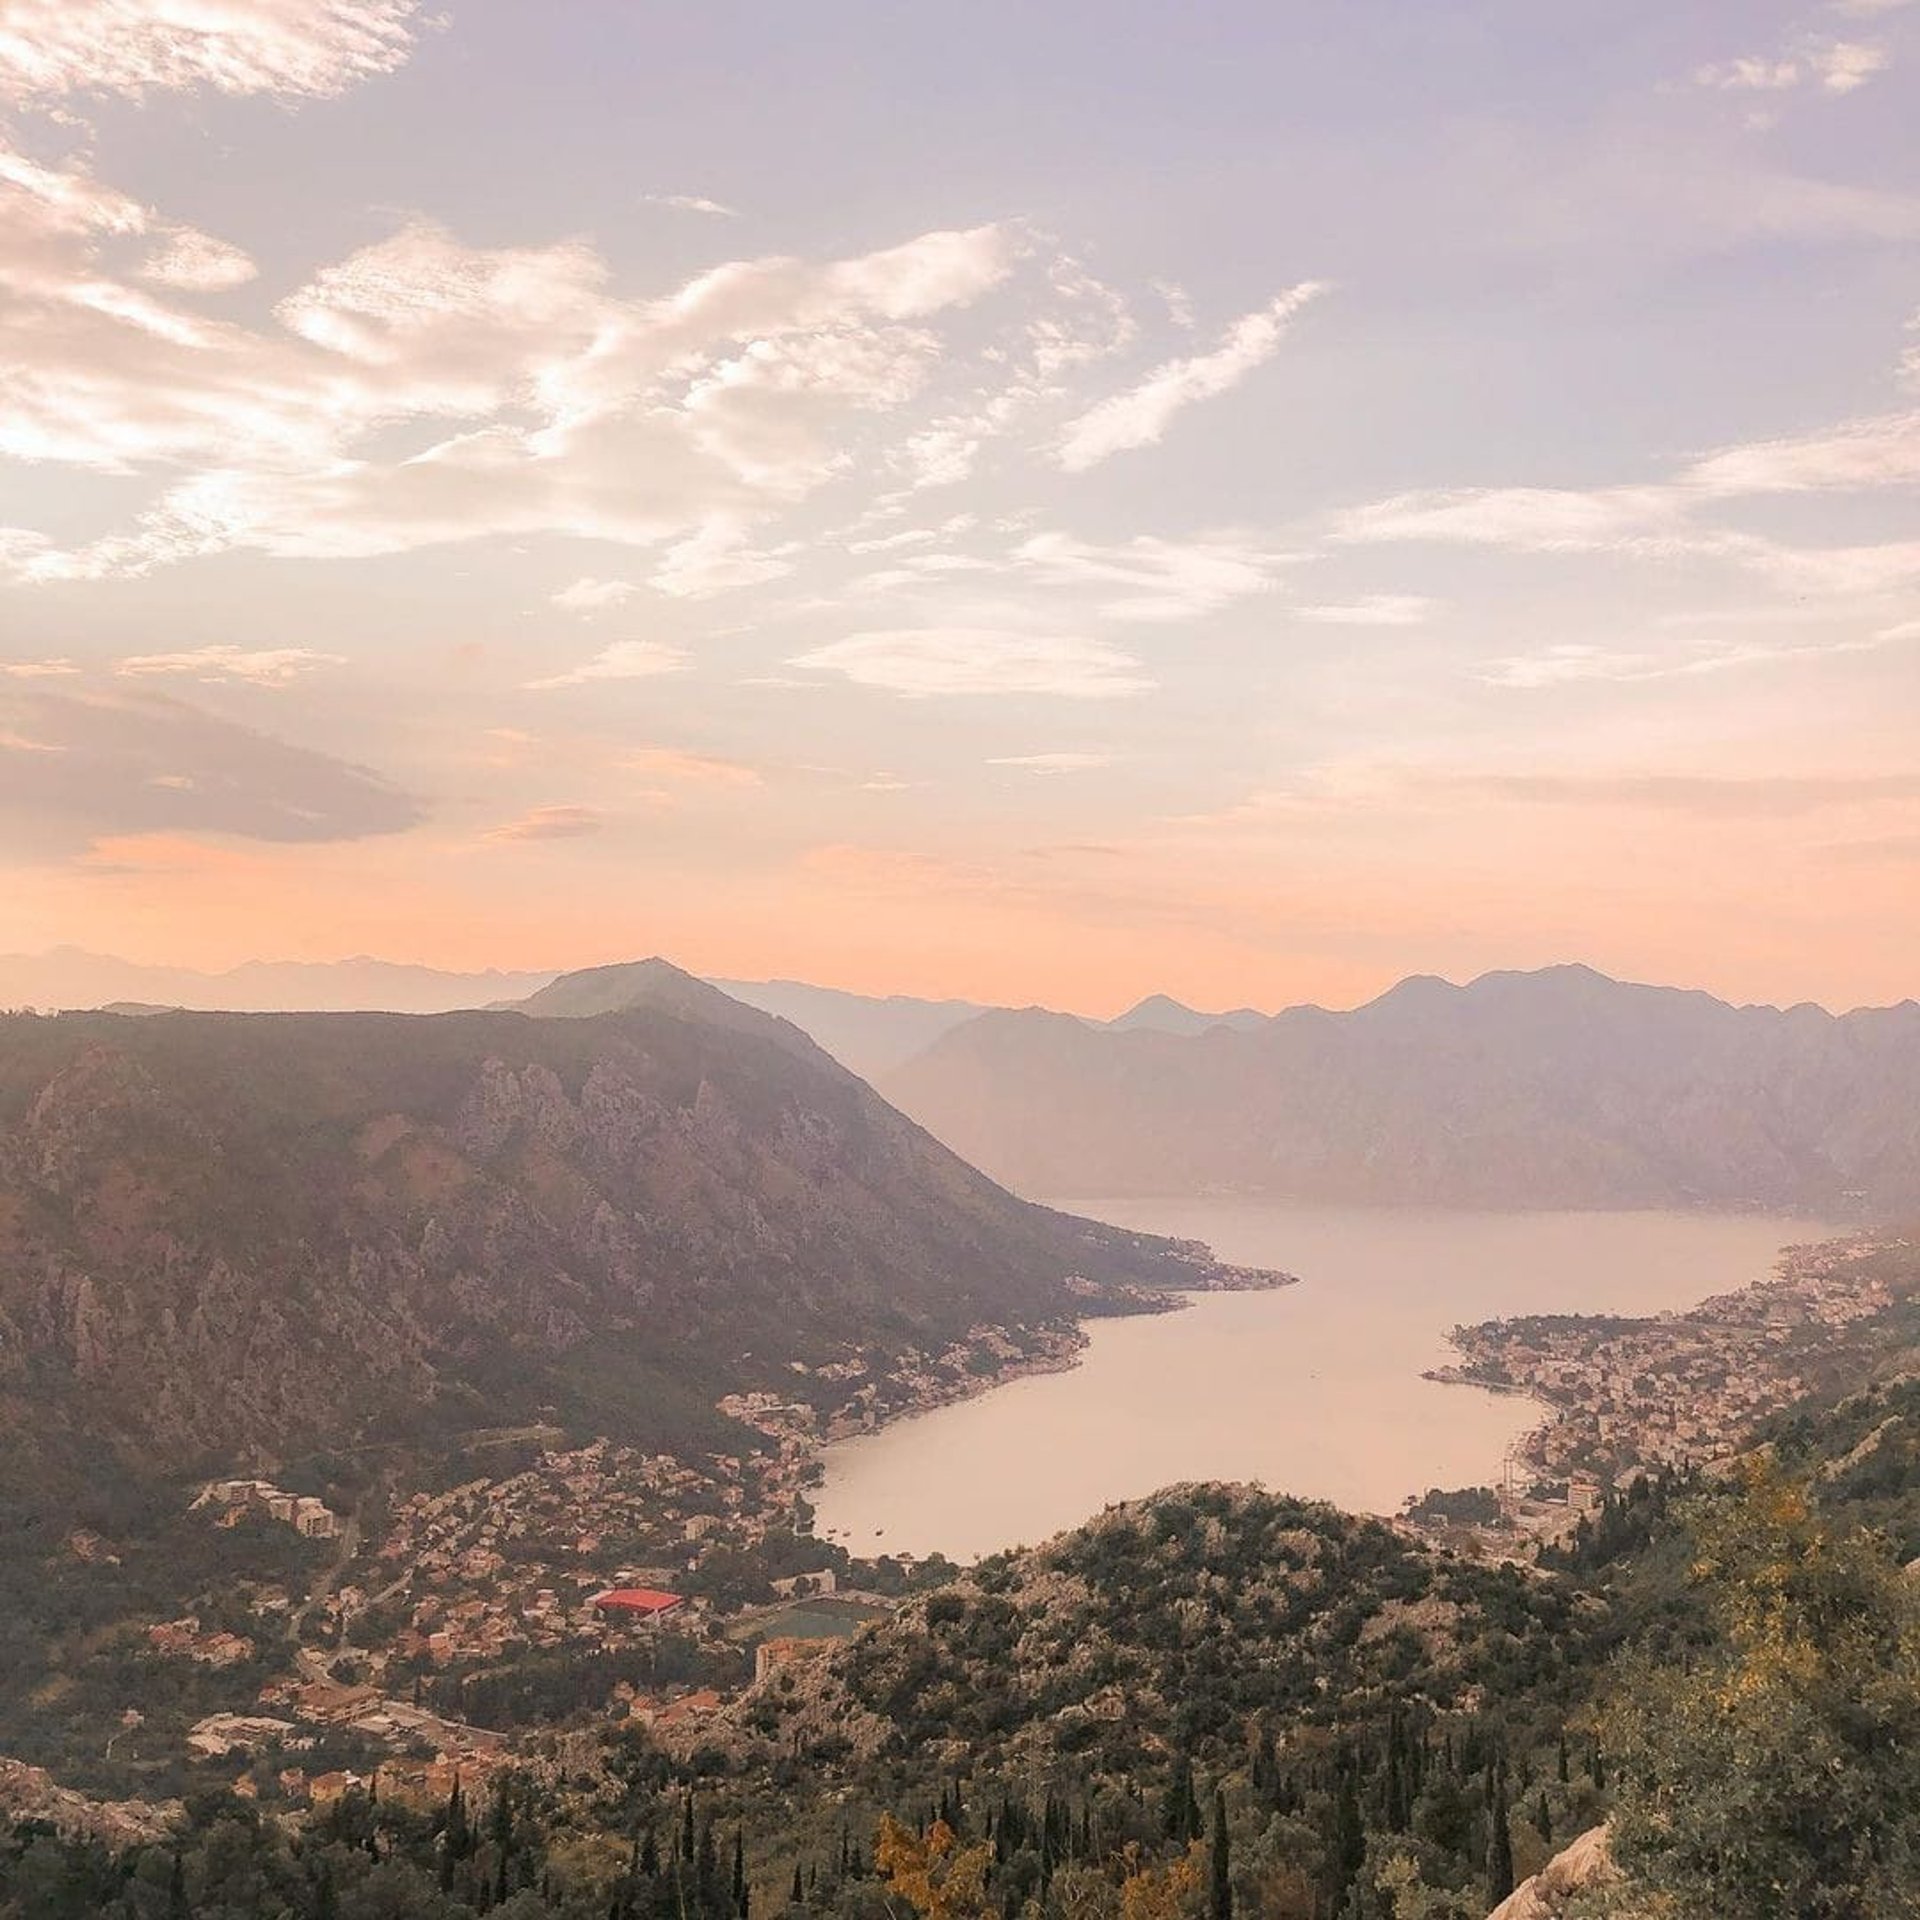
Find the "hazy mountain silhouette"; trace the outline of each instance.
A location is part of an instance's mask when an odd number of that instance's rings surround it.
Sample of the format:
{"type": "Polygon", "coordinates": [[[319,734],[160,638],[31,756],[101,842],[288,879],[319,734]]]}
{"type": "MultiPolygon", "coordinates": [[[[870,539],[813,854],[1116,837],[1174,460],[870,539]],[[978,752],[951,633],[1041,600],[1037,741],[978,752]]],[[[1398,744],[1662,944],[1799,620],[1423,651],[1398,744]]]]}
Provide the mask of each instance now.
{"type": "Polygon", "coordinates": [[[1296,1007],[1249,1029],[1218,1023],[1192,1033],[1093,1027],[1057,1014],[992,1012],[956,1029],[882,1083],[889,1096],[948,1143],[1018,1190],[1052,1195],[1249,1193],[1306,1200],[1501,1206],[1748,1206],[1897,1209],[1920,1205],[1920,1004],[1832,1015],[1816,1007],[1733,1007],[1704,993],[1618,983],[1583,966],[1489,974],[1464,987],[1417,976],[1351,1013],[1296,1007]]]}
{"type": "Polygon", "coordinates": [[[364,957],[335,962],[249,962],[224,972],[144,965],[64,946],[37,955],[0,955],[0,1007],[101,1008],[114,1004],[242,1011],[382,1011],[430,1013],[519,999],[552,979],[553,971],[520,972],[492,970],[458,973],[364,957]]]}
{"type": "Polygon", "coordinates": [[[1164,994],[1152,994],[1106,1025],[1111,1031],[1150,1031],[1189,1036],[1203,1032],[1216,1025],[1225,1025],[1244,1030],[1266,1025],[1269,1017],[1255,1010],[1244,1008],[1221,1014],[1211,1014],[1198,1011],[1164,994]]]}

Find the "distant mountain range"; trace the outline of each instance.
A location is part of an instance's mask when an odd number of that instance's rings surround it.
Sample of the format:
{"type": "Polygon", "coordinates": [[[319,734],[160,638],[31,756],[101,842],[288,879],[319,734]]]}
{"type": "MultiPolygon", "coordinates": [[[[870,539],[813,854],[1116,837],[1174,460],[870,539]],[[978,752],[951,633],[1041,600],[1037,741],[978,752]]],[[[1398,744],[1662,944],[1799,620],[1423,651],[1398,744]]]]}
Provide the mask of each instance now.
{"type": "MultiPolygon", "coordinates": [[[[322,963],[252,962],[220,973],[146,966],[69,947],[37,955],[0,955],[0,1007],[111,1008],[135,1012],[158,1007],[246,1011],[385,1011],[423,1013],[516,1004],[557,978],[555,971],[459,973],[364,958],[322,963]]],[[[990,1009],[976,1002],[895,995],[870,996],[788,980],[752,981],[717,978],[709,981],[734,999],[792,1022],[841,1063],[870,1081],[893,1071],[931,1046],[945,1033],[990,1009]]],[[[1152,995],[1111,1024],[1119,1028],[1195,1033],[1218,1021],[1260,1023],[1266,1016],[1246,1010],[1223,1016],[1200,1014],[1163,995],[1152,995]]]]}
{"type": "Polygon", "coordinates": [[[659,961],[550,982],[520,1011],[390,1014],[86,1013],[0,1016],[0,1492],[55,1487],[93,1462],[173,1471],[540,1419],[595,1432],[683,1439],[727,1387],[790,1381],[788,1358],[951,1342],[980,1321],[1033,1324],[1085,1310],[1087,1282],[1194,1283],[1193,1251],[1018,1201],[961,1162],[785,1022],[746,1007],[659,961]]]}
{"type": "Polygon", "coordinates": [[[1713,1206],[1892,1212],[1920,1210],[1920,1004],[1832,1015],[1816,1007],[1733,1007],[1703,993],[1617,983],[1583,966],[1487,975],[1464,987],[1416,977],[1351,1013],[1298,1007],[1265,1020],[1100,1028],[1047,1012],[991,1011],[955,1029],[880,1083],[887,1096],[957,1150],[1021,1192],[1094,1196],[1244,1194],[1306,1201],[1505,1207],[1713,1206]]]}
{"type": "MultiPolygon", "coordinates": [[[[1327,1202],[1510,1206],[1759,1206],[1887,1213],[1920,1209],[1920,1009],[1914,1002],[1834,1016],[1817,1007],[1734,1007],[1703,993],[1621,983],[1578,966],[1487,975],[1465,987],[1415,976],[1357,1010],[1204,1013],[1155,994],[1112,1021],[903,996],[873,997],[791,981],[708,983],[809,1038],[971,1161],[1025,1194],[1244,1194],[1327,1202]]],[[[0,1004],[387,1007],[525,1006],[534,1013],[608,1009],[631,970],[605,967],[571,974],[453,974],[362,959],[329,965],[255,964],[219,976],[151,969],[66,950],[49,956],[0,958],[0,1004]]]]}
{"type": "Polygon", "coordinates": [[[554,971],[457,973],[363,957],[335,962],[250,962],[223,972],[143,965],[64,946],[45,953],[0,955],[0,1008],[86,1009],[117,1004],[251,1012],[379,1011],[433,1013],[520,999],[554,979],[554,971]]]}

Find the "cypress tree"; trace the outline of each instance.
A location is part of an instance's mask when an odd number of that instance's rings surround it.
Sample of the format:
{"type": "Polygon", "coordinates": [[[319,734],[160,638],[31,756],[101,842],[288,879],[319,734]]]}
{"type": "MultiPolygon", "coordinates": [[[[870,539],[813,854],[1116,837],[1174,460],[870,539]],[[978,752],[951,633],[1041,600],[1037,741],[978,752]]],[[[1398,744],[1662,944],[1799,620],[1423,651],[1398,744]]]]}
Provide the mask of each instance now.
{"type": "Polygon", "coordinates": [[[1333,1876],[1333,1905],[1337,1908],[1354,1885],[1365,1855],[1365,1837],[1354,1767],[1344,1760],[1338,1770],[1335,1789],[1332,1842],[1330,1860],[1333,1876]]]}
{"type": "Polygon", "coordinates": [[[733,1854],[731,1891],[734,1913],[743,1920],[747,1914],[749,1895],[744,1863],[743,1836],[740,1830],[736,1828],[735,1845],[733,1854]]]}
{"type": "Polygon", "coordinates": [[[1512,1893],[1514,1886],[1514,1865],[1511,1840],[1506,1771],[1503,1763],[1496,1768],[1494,1776],[1494,1796],[1491,1808],[1487,1858],[1488,1899],[1496,1907],[1512,1893]]]}
{"type": "Polygon", "coordinates": [[[1412,1798],[1406,1754],[1407,1736],[1397,1707],[1390,1713],[1388,1722],[1384,1795],[1384,1815],[1388,1831],[1396,1833],[1404,1832],[1409,1824],[1412,1798]]]}
{"type": "Polygon", "coordinates": [[[1543,1840],[1551,1842],[1553,1835],[1552,1818],[1547,1793],[1543,1787],[1539,1795],[1535,1815],[1535,1825],[1543,1840]]]}
{"type": "Polygon", "coordinates": [[[1184,1846],[1198,1836],[1201,1829],[1201,1818],[1194,1790],[1191,1762],[1183,1753],[1176,1761],[1163,1814],[1163,1831],[1170,1841],[1184,1846]]]}
{"type": "Polygon", "coordinates": [[[796,1861],[793,1870],[790,1894],[790,1903],[795,1906],[803,1905],[805,1897],[801,1865],[796,1861]]]}
{"type": "Polygon", "coordinates": [[[1570,1778],[1570,1759],[1568,1743],[1563,1729],[1558,1738],[1557,1755],[1557,1779],[1561,1785],[1568,1785],[1570,1778]]]}
{"type": "Polygon", "coordinates": [[[461,1780],[456,1772],[444,1813],[439,1871],[439,1884],[442,1892],[450,1891],[454,1881],[456,1867],[471,1851],[472,1843],[461,1780]]]}
{"type": "Polygon", "coordinates": [[[1231,1880],[1230,1846],[1224,1793],[1216,1787],[1213,1803],[1213,1827],[1209,1887],[1209,1920],[1233,1920],[1233,1896],[1231,1880]]]}
{"type": "Polygon", "coordinates": [[[640,1873],[650,1878],[657,1877],[660,1870],[660,1857],[654,1829],[649,1823],[640,1842],[638,1865],[640,1873]]]}

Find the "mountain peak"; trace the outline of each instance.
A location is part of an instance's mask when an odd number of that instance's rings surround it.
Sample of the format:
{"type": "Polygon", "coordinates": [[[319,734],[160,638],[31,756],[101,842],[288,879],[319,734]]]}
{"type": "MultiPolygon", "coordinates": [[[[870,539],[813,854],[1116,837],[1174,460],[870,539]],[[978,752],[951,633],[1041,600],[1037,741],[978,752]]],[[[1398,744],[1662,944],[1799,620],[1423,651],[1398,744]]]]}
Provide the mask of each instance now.
{"type": "Polygon", "coordinates": [[[645,1009],[682,1019],[769,1039],[793,1053],[819,1054],[816,1044],[788,1020],[746,1004],[656,955],[637,961],[611,964],[565,973],[525,999],[512,1003],[512,1010],[534,1018],[586,1018],[645,1009]]]}
{"type": "Polygon", "coordinates": [[[1587,965],[1485,973],[1466,985],[1417,974],[1349,1013],[1295,1008],[1244,1033],[1214,1017],[1187,1040],[1154,1002],[1119,1025],[1163,1027],[1151,1042],[1109,1025],[1074,1034],[973,1022],[886,1085],[905,1110],[998,1178],[1031,1193],[1247,1194],[1324,1204],[1386,1203],[1469,1207],[1764,1206],[1840,1217],[1840,1210],[1911,1211],[1920,1196],[1920,1152],[1902,1096],[1920,1065],[1920,1018],[1898,1008],[1834,1018],[1730,1005],[1703,992],[1618,981],[1587,965]]]}
{"type": "Polygon", "coordinates": [[[1163,993],[1153,993],[1107,1024],[1111,1030],[1121,1032],[1144,1031],[1190,1036],[1203,1031],[1215,1024],[1219,1016],[1198,1011],[1163,993]]]}

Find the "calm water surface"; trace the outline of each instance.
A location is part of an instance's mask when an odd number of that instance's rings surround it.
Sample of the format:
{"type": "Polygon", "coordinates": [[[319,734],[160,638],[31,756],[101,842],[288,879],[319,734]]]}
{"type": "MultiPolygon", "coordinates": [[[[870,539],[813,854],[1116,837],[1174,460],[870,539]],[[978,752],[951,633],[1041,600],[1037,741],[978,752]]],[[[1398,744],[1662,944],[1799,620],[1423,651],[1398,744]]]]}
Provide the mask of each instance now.
{"type": "Polygon", "coordinates": [[[1643,1213],[1521,1214],[1334,1209],[1188,1201],[1065,1200],[1054,1204],[1125,1226],[1206,1240],[1224,1260],[1294,1271],[1303,1283],[1275,1293],[1201,1296],[1177,1314],[1091,1323],[1089,1347],[1073,1372],[1031,1377],[827,1449],[817,1528],[858,1552],[939,1550],[959,1560],[1044,1538],[1115,1502],[1184,1479],[1252,1480],[1363,1512],[1391,1513],[1410,1492],[1493,1481],[1507,1446],[1541,1417],[1532,1402],[1422,1381],[1421,1371],[1451,1357],[1443,1336],[1452,1325],[1529,1312],[1651,1313],[1687,1306],[1765,1275],[1781,1246],[1837,1231],[1814,1221],[1777,1217],[1643,1213]]]}

